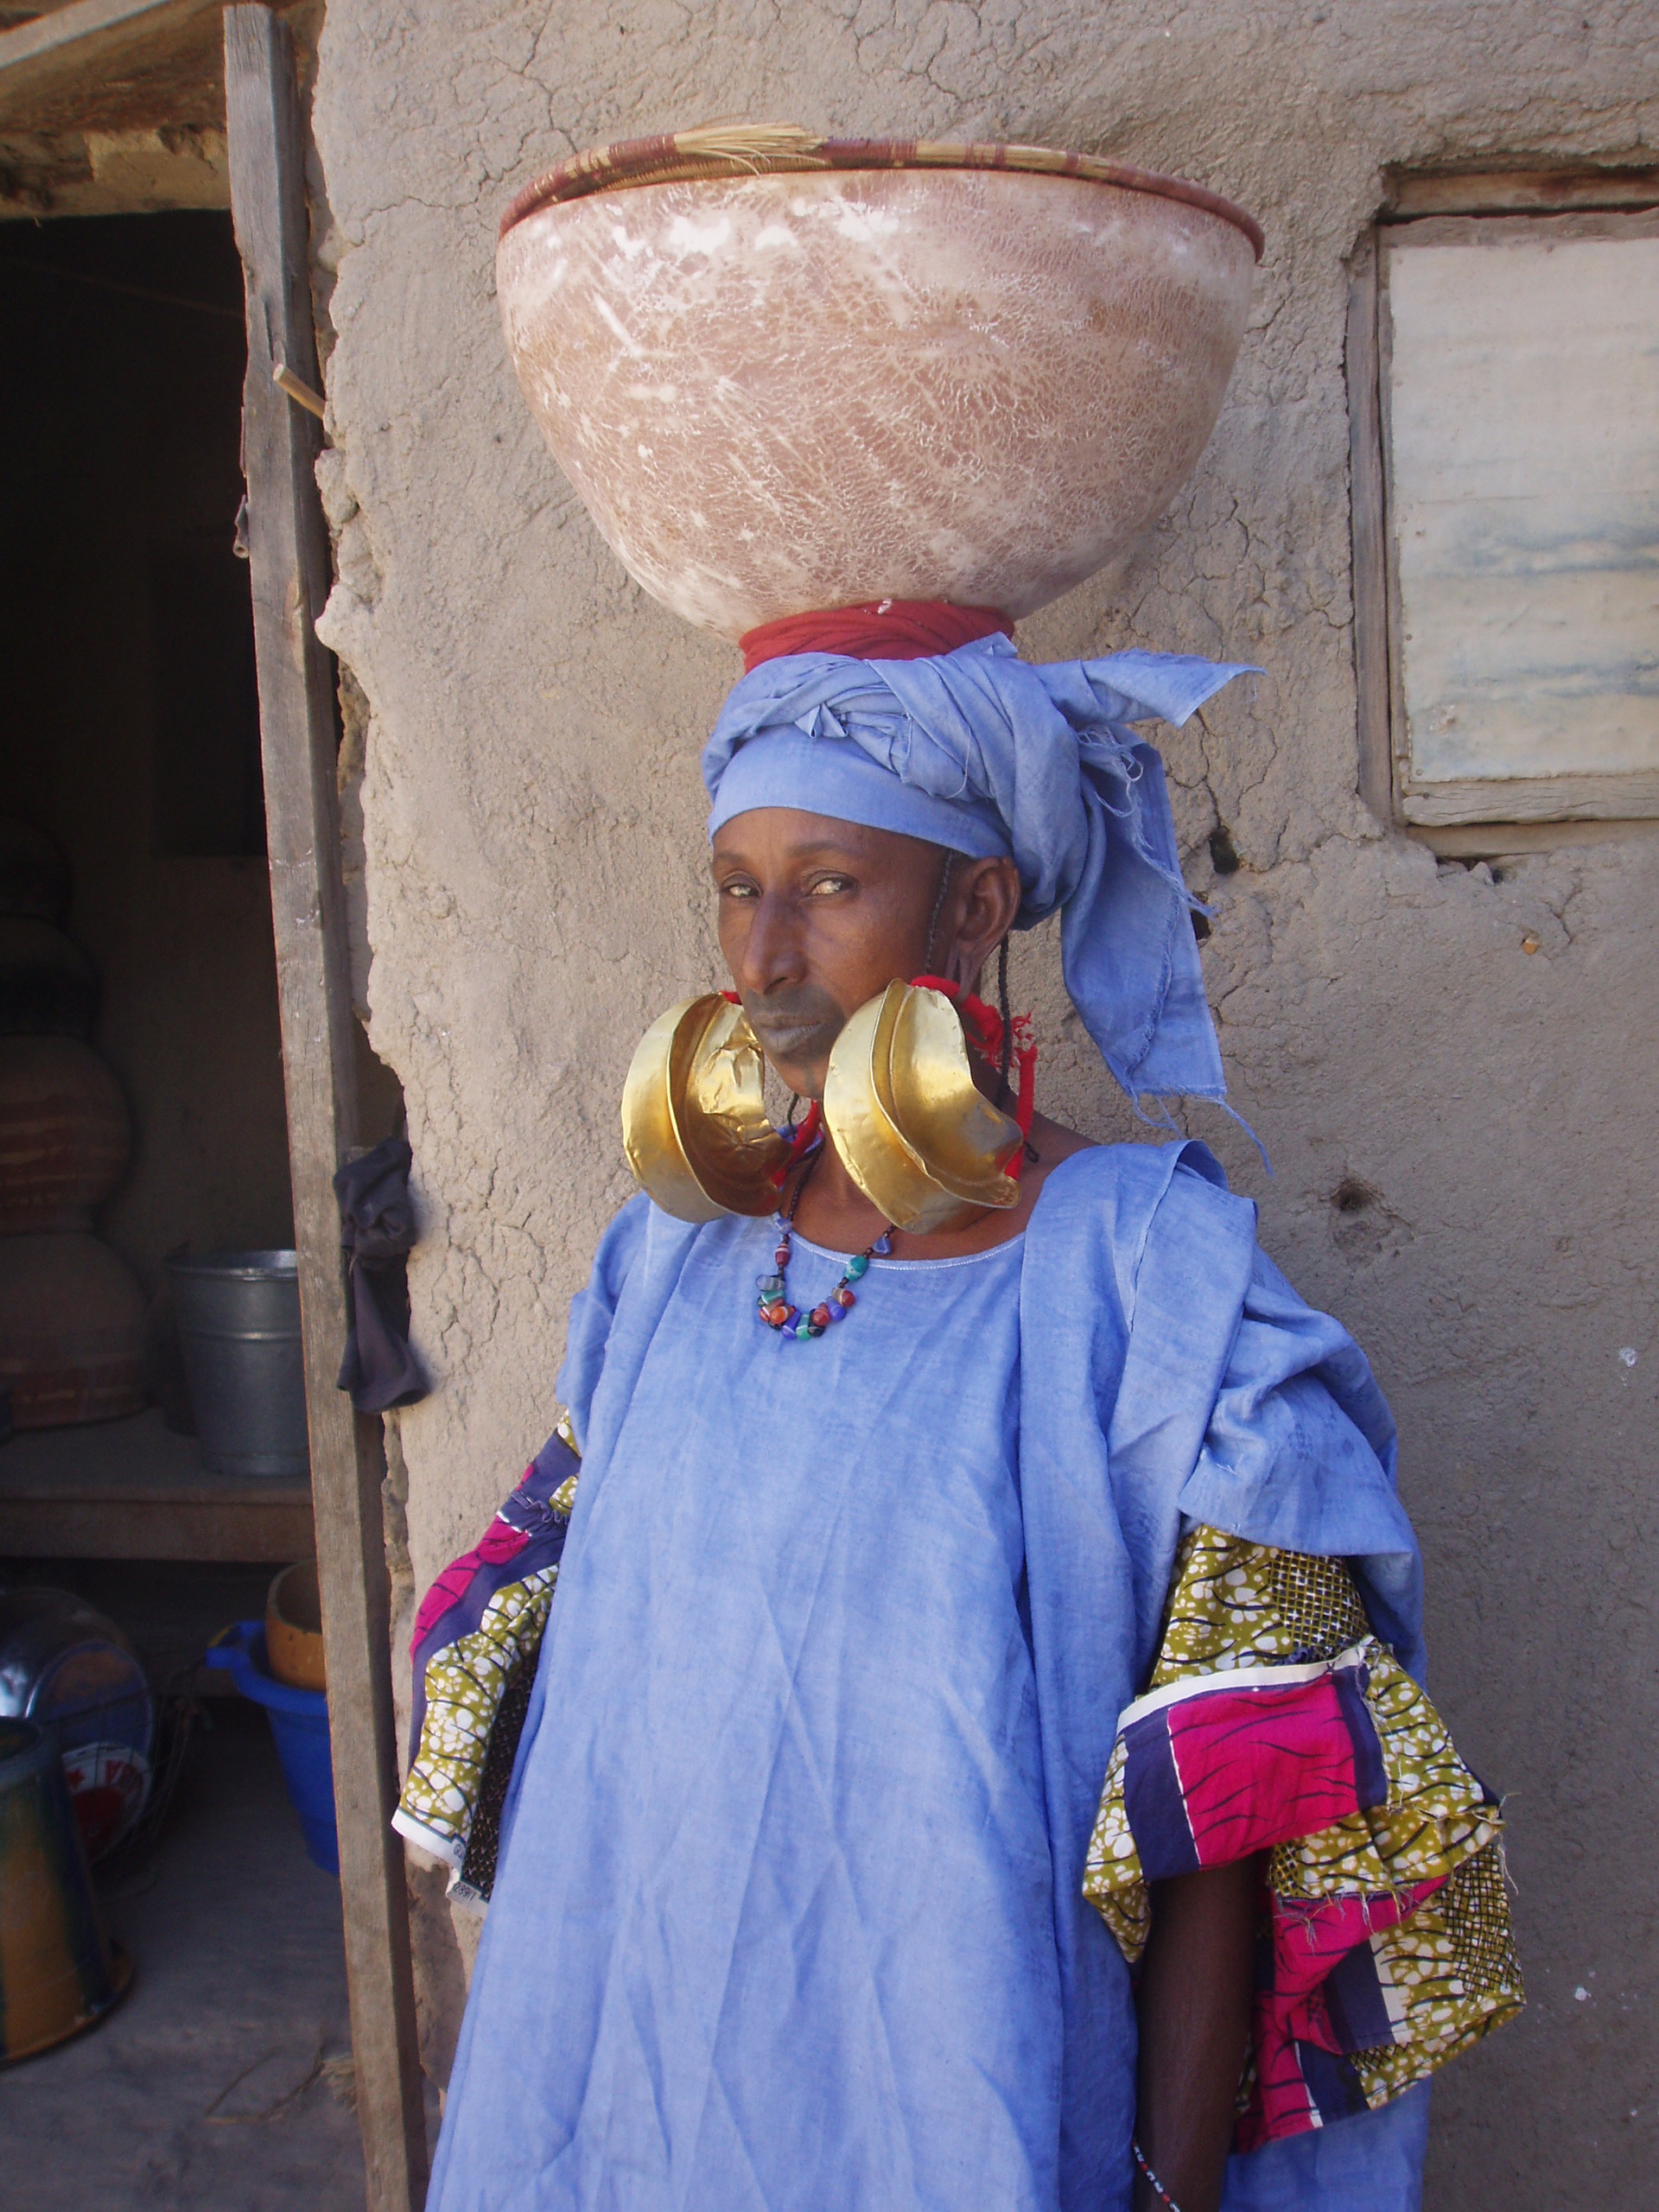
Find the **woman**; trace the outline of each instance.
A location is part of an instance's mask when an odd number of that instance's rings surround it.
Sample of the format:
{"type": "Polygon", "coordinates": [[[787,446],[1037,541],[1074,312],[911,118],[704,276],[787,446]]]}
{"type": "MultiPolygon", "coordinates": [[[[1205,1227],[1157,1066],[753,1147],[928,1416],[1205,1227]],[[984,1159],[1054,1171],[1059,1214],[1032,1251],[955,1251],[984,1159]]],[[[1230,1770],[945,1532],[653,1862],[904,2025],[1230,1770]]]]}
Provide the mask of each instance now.
{"type": "MultiPolygon", "coordinates": [[[[894,1230],[866,1194],[835,1111],[792,1151],[776,1217],[682,1222],[638,1196],[602,1240],[556,1387],[568,1413],[486,1542],[443,1579],[417,1627],[418,1747],[399,1825],[485,1887],[515,1708],[529,1700],[499,1828],[502,1848],[432,2187],[439,2212],[1080,2212],[1291,2206],[1387,2212],[1418,2201],[1429,2070],[1519,2002],[1498,1872],[1497,1816],[1422,1697],[1418,1554],[1394,1487],[1394,1427],[1363,1357],[1338,1325],[1306,1307],[1255,1245],[1254,1217],[1200,1145],[1098,1147],[1033,1117],[1012,1198],[926,1234],[894,1230]]],[[[733,988],[773,1071],[802,1099],[822,1102],[848,1020],[896,979],[933,978],[968,1011],[984,1093],[1006,1097],[1013,1026],[969,999],[1014,927],[1059,910],[1068,993],[1130,1096],[1223,1090],[1159,757],[1126,726],[1158,714],[1177,723],[1239,671],[1144,654],[1035,669],[971,613],[886,605],[830,619],[822,651],[754,652],[704,754],[720,935],[733,988]]]]}

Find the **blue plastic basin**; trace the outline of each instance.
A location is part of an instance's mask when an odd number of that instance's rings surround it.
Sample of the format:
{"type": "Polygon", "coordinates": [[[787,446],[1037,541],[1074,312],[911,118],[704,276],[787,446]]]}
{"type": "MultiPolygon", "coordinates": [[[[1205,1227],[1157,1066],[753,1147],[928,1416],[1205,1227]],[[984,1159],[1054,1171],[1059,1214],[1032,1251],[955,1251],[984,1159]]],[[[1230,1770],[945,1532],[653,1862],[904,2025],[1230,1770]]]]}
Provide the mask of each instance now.
{"type": "Polygon", "coordinates": [[[308,1856],[320,1869],[338,1877],[339,1859],[327,1700],[323,1693],[293,1688],[276,1681],[268,1670],[264,1625],[258,1622],[244,1622],[229,1630],[206,1652],[207,1664],[230,1671],[240,1694],[266,1708],[291,1802],[302,1826],[308,1856]]]}

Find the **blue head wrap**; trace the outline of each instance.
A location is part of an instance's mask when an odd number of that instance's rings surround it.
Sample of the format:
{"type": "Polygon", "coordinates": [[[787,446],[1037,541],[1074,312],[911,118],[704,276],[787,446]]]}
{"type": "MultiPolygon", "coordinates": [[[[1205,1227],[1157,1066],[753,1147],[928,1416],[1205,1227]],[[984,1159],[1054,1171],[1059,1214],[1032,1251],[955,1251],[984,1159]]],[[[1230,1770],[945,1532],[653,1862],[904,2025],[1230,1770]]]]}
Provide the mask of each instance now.
{"type": "Polygon", "coordinates": [[[1248,667],[1134,651],[1085,661],[1028,664],[1000,634],[931,658],[875,662],[821,652],[766,661],[734,688],[702,757],[713,833],[735,816],[761,807],[791,807],[910,835],[975,857],[1011,856],[1025,893],[1018,925],[1028,927],[1061,910],[1064,977],[1070,997],[1114,1076],[1128,1096],[1185,1094],[1220,1100],[1226,1087],[1207,1001],[1160,753],[1126,725],[1156,716],[1177,726],[1248,667]]]}

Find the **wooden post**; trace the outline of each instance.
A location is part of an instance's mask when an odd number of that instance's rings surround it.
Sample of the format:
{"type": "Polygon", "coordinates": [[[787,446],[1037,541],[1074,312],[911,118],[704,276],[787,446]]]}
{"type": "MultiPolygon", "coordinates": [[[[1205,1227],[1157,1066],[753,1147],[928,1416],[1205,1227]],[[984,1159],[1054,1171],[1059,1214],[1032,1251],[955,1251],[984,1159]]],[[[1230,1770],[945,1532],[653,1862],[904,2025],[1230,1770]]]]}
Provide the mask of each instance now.
{"type": "Polygon", "coordinates": [[[383,1442],[378,1421],[357,1415],[335,1381],[347,1326],[347,1288],[332,1178],[358,1138],[352,1009],[340,849],[332,664],[314,632],[328,588],[328,546],[315,472],[321,425],[273,380],[279,364],[308,386],[319,382],[310,292],[302,123],[289,34],[267,7],[243,4],[225,12],[226,111],[233,220],[245,272],[248,339],[243,435],[266,814],[302,1326],[314,1509],[326,1656],[355,2077],[371,2212],[418,2212],[426,2190],[427,2159],[403,1851],[390,1826],[397,1783],[389,1645],[390,1591],[382,1523],[383,1442]]]}
{"type": "Polygon", "coordinates": [[[1388,603],[1385,495],[1380,412],[1377,242],[1374,232],[1363,245],[1351,280],[1345,353],[1351,430],[1351,498],[1355,661],[1360,797],[1380,822],[1391,828],[1395,817],[1391,732],[1391,685],[1388,603]]]}

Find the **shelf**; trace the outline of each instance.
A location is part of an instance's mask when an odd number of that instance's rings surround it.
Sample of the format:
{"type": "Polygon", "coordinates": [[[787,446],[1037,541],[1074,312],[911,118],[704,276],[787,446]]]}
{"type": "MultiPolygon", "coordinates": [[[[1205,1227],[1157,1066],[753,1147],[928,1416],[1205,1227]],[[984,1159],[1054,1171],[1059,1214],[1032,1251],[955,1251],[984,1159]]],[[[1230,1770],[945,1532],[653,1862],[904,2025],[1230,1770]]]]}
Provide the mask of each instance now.
{"type": "Polygon", "coordinates": [[[195,1440],[170,1433],[158,1408],[107,1423],[19,1433],[0,1447],[0,1556],[283,1562],[313,1555],[314,1540],[309,1484],[304,1480],[221,1475],[202,1466],[195,1440]]]}

